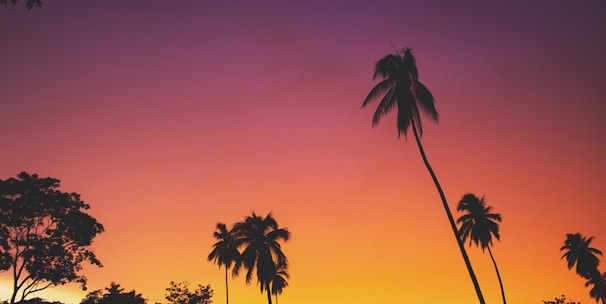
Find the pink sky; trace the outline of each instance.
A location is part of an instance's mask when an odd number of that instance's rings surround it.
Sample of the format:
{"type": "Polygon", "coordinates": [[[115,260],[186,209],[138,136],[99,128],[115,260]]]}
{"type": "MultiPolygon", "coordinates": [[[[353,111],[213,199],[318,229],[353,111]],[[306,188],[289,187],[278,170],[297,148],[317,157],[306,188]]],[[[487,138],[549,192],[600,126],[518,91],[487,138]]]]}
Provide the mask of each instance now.
{"type": "MultiPolygon", "coordinates": [[[[606,252],[603,191],[606,180],[606,108],[604,104],[606,71],[606,4],[602,1],[528,3],[521,0],[502,3],[427,1],[420,4],[409,1],[307,1],[295,4],[283,1],[106,1],[45,1],[43,9],[0,9],[0,140],[0,179],[6,179],[24,171],[61,179],[64,191],[78,192],[91,207],[90,213],[107,228],[93,245],[105,268],[85,268],[90,290],[103,288],[113,281],[143,294],[152,303],[161,301],[170,280],[213,285],[216,304],[225,302],[223,272],[206,260],[216,222],[234,223],[253,211],[263,215],[272,210],[280,225],[290,229],[294,238],[283,247],[291,262],[291,281],[279,303],[472,303],[477,300],[436,191],[412,140],[397,139],[394,116],[384,119],[375,130],[371,128],[372,109],[359,110],[363,99],[376,82],[372,80],[373,64],[396,47],[413,47],[422,81],[434,94],[441,117],[438,125],[425,121],[423,143],[453,210],[464,193],[482,194],[502,217],[501,240],[493,248],[510,303],[538,303],[562,294],[585,303],[592,303],[582,279],[567,269],[559,251],[568,232],[596,235],[593,246],[606,252]]],[[[468,250],[488,303],[500,303],[500,293],[490,258],[475,247],[468,250]]],[[[265,303],[267,299],[240,277],[230,282],[232,303],[265,303]]],[[[81,298],[75,284],[54,289],[81,298]]]]}

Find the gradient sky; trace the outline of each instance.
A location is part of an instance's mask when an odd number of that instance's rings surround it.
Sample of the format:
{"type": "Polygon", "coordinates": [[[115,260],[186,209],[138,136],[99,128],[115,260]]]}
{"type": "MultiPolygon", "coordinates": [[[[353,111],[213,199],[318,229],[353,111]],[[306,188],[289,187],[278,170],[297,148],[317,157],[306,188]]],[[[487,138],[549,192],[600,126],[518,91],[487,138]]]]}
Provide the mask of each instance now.
{"type": "MultiPolygon", "coordinates": [[[[502,217],[501,239],[493,249],[510,303],[538,303],[562,294],[584,303],[593,303],[581,278],[567,269],[559,251],[568,232],[596,235],[593,246],[606,252],[604,185],[606,181],[606,84],[606,2],[600,0],[570,1],[422,1],[223,1],[45,1],[43,8],[27,11],[22,0],[16,9],[0,8],[0,178],[7,179],[22,171],[61,179],[63,191],[78,192],[107,231],[95,239],[94,249],[105,267],[84,269],[91,290],[104,288],[113,281],[141,293],[152,303],[162,300],[170,280],[213,285],[215,303],[224,303],[224,272],[205,260],[214,242],[212,235],[216,222],[234,223],[254,211],[260,214],[272,213],[294,236],[283,248],[291,262],[289,284],[279,303],[477,303],[477,299],[438,196],[413,140],[398,139],[393,114],[371,129],[372,108],[360,110],[361,102],[376,82],[372,80],[373,64],[395,48],[413,47],[422,82],[434,93],[441,119],[438,125],[425,121],[423,143],[453,210],[464,193],[482,194],[502,217]]],[[[488,303],[501,303],[498,282],[489,256],[475,247],[468,251],[488,303]]],[[[241,277],[230,281],[230,303],[266,303],[266,297],[241,277]]],[[[77,303],[84,295],[75,284],[54,288],[47,297],[77,303]]]]}

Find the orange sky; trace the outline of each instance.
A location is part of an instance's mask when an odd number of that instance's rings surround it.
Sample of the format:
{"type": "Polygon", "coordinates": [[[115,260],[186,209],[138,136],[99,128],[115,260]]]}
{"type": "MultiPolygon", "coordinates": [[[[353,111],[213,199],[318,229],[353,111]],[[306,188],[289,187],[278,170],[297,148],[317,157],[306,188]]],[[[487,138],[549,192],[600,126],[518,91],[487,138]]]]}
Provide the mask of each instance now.
{"type": "MultiPolygon", "coordinates": [[[[95,240],[94,248],[105,267],[84,269],[91,290],[103,288],[113,281],[141,293],[152,303],[161,301],[170,281],[189,281],[192,285],[211,284],[215,291],[214,303],[225,303],[223,273],[206,260],[216,222],[234,223],[254,211],[262,215],[270,211],[293,235],[283,249],[291,261],[289,285],[279,303],[477,303],[477,299],[438,196],[413,141],[398,140],[393,116],[385,119],[377,128],[371,129],[372,109],[360,110],[361,102],[376,82],[372,81],[373,63],[396,47],[413,47],[420,71],[420,79],[434,94],[441,117],[438,125],[425,122],[423,143],[453,210],[464,193],[482,194],[502,217],[501,241],[493,247],[509,303],[538,303],[562,294],[586,304],[593,302],[579,277],[567,269],[558,249],[569,231],[596,236],[593,246],[606,252],[603,192],[606,177],[606,109],[604,105],[606,70],[606,5],[602,1],[488,4],[468,1],[455,7],[447,1],[431,1],[421,5],[407,1],[339,2],[313,1],[295,5],[277,1],[210,3],[202,1],[82,1],[46,1],[42,10],[0,9],[0,129],[0,179],[14,177],[20,170],[61,179],[63,191],[78,192],[107,230],[95,240]]],[[[499,287],[489,256],[472,247],[468,252],[488,303],[501,303],[499,287]]],[[[255,284],[246,286],[242,277],[230,281],[230,303],[267,303],[255,284]]],[[[76,302],[85,294],[72,285],[53,289],[52,299],[76,302]]],[[[5,290],[0,289],[0,299],[8,298],[5,290]]]]}

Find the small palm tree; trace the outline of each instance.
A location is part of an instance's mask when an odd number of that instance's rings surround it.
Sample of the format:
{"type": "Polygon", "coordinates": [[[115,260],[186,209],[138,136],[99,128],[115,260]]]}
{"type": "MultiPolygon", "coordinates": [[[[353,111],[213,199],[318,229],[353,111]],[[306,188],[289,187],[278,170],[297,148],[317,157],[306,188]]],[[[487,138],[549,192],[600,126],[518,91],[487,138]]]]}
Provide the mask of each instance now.
{"type": "Polygon", "coordinates": [[[443,191],[435,174],[429,163],[420,140],[422,134],[421,113],[427,115],[431,121],[437,122],[439,117],[438,113],[434,105],[435,100],[430,92],[418,79],[418,71],[415,60],[410,49],[406,49],[401,52],[387,55],[376,63],[373,79],[379,78],[383,79],[369,92],[361,107],[367,106],[373,100],[380,99],[372,120],[372,126],[377,125],[381,118],[393,109],[397,107],[397,123],[398,135],[403,133],[406,137],[407,132],[411,128],[424,163],[436,187],[439,194],[453,232],[481,304],[485,304],[478,282],[463,244],[460,240],[455,222],[443,191]]]}
{"type": "Polygon", "coordinates": [[[596,300],[596,304],[597,303],[602,300],[602,304],[606,304],[606,273],[601,274],[598,272],[596,276],[591,277],[585,284],[586,287],[593,285],[590,291],[590,296],[596,300]]]}
{"type": "Polygon", "coordinates": [[[465,194],[458,205],[457,210],[466,213],[457,219],[457,223],[462,224],[459,230],[463,243],[468,239],[470,247],[472,242],[481,247],[483,252],[487,248],[493,263],[498,279],[500,285],[503,303],[506,304],[506,300],[501,277],[495,260],[490,248],[492,245],[492,239],[493,237],[500,241],[499,226],[499,222],[501,222],[501,214],[491,213],[492,207],[486,205],[484,197],[479,198],[473,194],[465,194]]]}
{"type": "Polygon", "coordinates": [[[213,235],[218,241],[213,245],[213,249],[208,256],[208,260],[213,262],[219,266],[220,269],[223,264],[225,267],[226,301],[227,304],[229,304],[228,281],[228,269],[231,267],[232,263],[235,263],[239,260],[240,254],[238,250],[233,236],[224,223],[217,223],[216,230],[213,235]]]}
{"type": "Polygon", "coordinates": [[[280,228],[277,222],[271,213],[264,217],[256,215],[253,211],[251,216],[246,217],[243,221],[236,223],[233,228],[236,247],[244,246],[240,258],[234,267],[234,272],[238,273],[241,267],[247,270],[246,281],[248,284],[252,279],[253,274],[256,270],[257,279],[261,292],[267,292],[268,299],[268,303],[271,304],[271,282],[272,274],[276,273],[277,269],[288,270],[288,259],[281,249],[280,241],[288,241],[290,237],[290,232],[285,228],[280,228]]]}
{"type": "Polygon", "coordinates": [[[593,277],[599,276],[600,274],[597,268],[599,264],[599,259],[596,255],[603,255],[600,250],[590,247],[592,241],[594,237],[593,236],[586,238],[577,232],[573,234],[569,233],[566,238],[565,243],[560,249],[562,251],[566,251],[562,257],[562,258],[566,258],[568,269],[571,269],[576,263],[576,273],[586,279],[590,279],[593,277]]]}
{"type": "Polygon", "coordinates": [[[288,283],[287,279],[291,278],[290,277],[286,270],[277,270],[271,277],[271,292],[274,296],[275,294],[276,304],[278,304],[278,295],[281,294],[284,288],[288,287],[288,283]]]}

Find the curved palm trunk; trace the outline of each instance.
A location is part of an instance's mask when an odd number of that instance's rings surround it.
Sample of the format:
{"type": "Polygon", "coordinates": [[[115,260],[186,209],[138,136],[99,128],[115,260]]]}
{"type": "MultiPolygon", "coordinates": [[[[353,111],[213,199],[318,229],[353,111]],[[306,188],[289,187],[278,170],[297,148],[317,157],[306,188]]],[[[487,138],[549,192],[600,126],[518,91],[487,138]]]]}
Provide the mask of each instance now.
{"type": "Polygon", "coordinates": [[[488,251],[494,265],[495,269],[497,275],[501,290],[501,292],[503,300],[503,304],[506,304],[506,302],[504,290],[502,282],[498,268],[495,260],[491,251],[490,246],[487,246],[488,251]]]}
{"type": "Polygon", "coordinates": [[[414,135],[421,155],[425,165],[430,174],[435,185],[438,191],[449,220],[451,226],[469,273],[473,283],[479,300],[481,304],[485,304],[485,303],[478,281],[472,268],[471,263],[464,247],[464,245],[459,236],[458,230],[443,191],[435,174],[427,159],[418,134],[415,124],[413,119],[411,123],[414,135]]]}
{"type": "Polygon", "coordinates": [[[226,292],[226,303],[229,304],[228,295],[228,268],[226,265],[225,270],[225,276],[226,292]]]}

